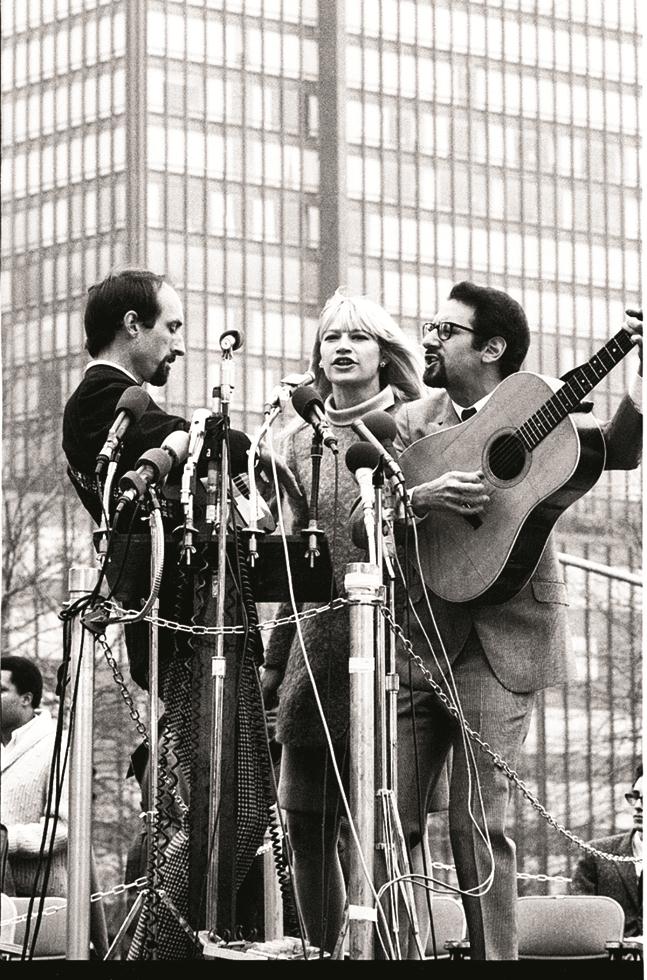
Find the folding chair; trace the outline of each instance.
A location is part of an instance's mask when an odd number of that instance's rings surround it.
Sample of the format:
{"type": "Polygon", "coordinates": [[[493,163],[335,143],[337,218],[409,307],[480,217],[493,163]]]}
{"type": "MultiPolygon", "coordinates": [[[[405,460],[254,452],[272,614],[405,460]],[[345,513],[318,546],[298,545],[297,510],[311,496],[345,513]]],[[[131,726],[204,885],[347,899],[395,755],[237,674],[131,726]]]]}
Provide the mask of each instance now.
{"type": "MultiPolygon", "coordinates": [[[[624,911],[618,902],[606,896],[582,895],[550,895],[546,896],[523,896],[518,899],[518,943],[520,960],[566,960],[615,959],[615,949],[622,946],[624,927],[624,911]]],[[[452,960],[470,958],[469,940],[459,941],[448,942],[447,946],[452,960]]]]}
{"type": "MultiPolygon", "coordinates": [[[[59,908],[56,912],[42,915],[35,947],[33,951],[32,960],[57,959],[64,959],[66,952],[66,897],[45,897],[43,912],[46,913],[49,908],[59,908]]],[[[30,948],[32,943],[41,899],[36,898],[33,903],[31,921],[22,921],[17,923],[13,941],[22,951],[26,930],[29,924],[29,942],[30,948]]],[[[29,897],[13,897],[18,916],[28,913],[30,901],[29,897]]]]}
{"type": "Polygon", "coordinates": [[[521,896],[518,901],[519,958],[539,960],[550,959],[610,959],[606,943],[620,942],[623,938],[625,919],[624,910],[616,900],[605,896],[587,895],[551,895],[547,896],[521,896]]]}
{"type": "Polygon", "coordinates": [[[425,952],[425,959],[449,959],[449,954],[445,943],[463,940],[466,934],[466,922],[462,902],[456,898],[444,895],[434,895],[431,900],[432,922],[433,929],[430,929],[425,952]],[[435,956],[434,953],[434,939],[435,941],[435,956]]]}

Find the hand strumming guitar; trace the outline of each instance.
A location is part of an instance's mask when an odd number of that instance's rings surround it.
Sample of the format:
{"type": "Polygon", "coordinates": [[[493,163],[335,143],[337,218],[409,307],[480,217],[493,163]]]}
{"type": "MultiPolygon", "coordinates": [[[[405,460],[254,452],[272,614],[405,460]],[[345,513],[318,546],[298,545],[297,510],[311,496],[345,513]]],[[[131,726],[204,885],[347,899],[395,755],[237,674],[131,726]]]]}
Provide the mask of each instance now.
{"type": "Polygon", "coordinates": [[[489,500],[483,480],[484,474],[481,470],[473,472],[450,471],[435,479],[418,485],[411,490],[410,501],[414,515],[419,518],[426,516],[430,511],[451,511],[462,515],[467,508],[471,514],[477,515],[483,512],[489,500]]]}

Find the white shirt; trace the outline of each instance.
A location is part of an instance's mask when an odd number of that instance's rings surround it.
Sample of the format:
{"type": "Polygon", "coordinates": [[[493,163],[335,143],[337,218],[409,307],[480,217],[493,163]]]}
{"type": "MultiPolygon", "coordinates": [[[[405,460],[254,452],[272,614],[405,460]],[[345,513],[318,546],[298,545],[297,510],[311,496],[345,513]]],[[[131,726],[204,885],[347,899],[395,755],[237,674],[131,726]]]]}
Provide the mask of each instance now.
{"type": "Polygon", "coordinates": [[[84,370],[84,375],[91,368],[98,365],[108,366],[120,371],[135,382],[134,383],[139,386],[143,386],[141,381],[138,379],[129,371],[122,366],[106,359],[92,359],[86,366],[84,370]]]}
{"type": "Polygon", "coordinates": [[[28,742],[41,733],[44,727],[51,727],[51,717],[49,711],[40,708],[35,711],[34,717],[28,722],[14,730],[7,744],[1,746],[0,751],[1,766],[4,770],[14,759],[17,755],[21,754],[24,743],[28,742]]]}

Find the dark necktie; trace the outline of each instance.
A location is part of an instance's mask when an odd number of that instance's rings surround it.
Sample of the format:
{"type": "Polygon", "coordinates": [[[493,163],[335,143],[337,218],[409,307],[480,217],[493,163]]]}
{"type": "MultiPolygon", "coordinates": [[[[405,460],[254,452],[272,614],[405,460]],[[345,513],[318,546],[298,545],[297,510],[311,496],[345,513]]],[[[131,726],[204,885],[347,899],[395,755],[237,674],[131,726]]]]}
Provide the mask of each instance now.
{"type": "Polygon", "coordinates": [[[476,414],[477,410],[473,407],[469,407],[461,410],[461,421],[465,421],[471,417],[476,414]]]}

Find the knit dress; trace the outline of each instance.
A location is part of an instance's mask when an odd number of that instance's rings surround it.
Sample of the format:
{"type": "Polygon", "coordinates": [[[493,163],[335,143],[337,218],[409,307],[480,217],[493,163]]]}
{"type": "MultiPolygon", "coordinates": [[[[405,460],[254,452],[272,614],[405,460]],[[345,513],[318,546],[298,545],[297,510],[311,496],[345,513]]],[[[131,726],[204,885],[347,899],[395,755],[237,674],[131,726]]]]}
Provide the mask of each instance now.
{"type": "MultiPolygon", "coordinates": [[[[320,476],[318,525],[325,533],[329,544],[338,594],[343,594],[347,563],[366,561],[366,553],[355,546],[350,538],[349,513],[359,494],[357,483],[345,463],[345,452],[358,438],[350,424],[372,411],[380,410],[394,413],[397,405],[392,389],[388,387],[366,401],[348,410],[335,410],[329,397],[324,408],[332,431],[338,442],[338,499],[335,507],[335,463],[329,450],[324,448],[320,476]]],[[[276,740],[283,745],[312,747],[325,745],[324,731],[295,626],[291,625],[274,628],[266,648],[264,666],[284,670],[279,696],[276,729],[276,740]]],[[[350,722],[348,661],[349,655],[349,623],[347,607],[342,607],[302,621],[301,630],[307,654],[333,741],[337,741],[346,734],[350,722]]],[[[307,526],[312,474],[311,456],[312,429],[304,424],[286,437],[281,449],[303,495],[302,501],[283,503],[286,533],[298,533],[307,526]]],[[[300,611],[323,606],[323,602],[301,604],[300,611]]],[[[292,607],[284,603],[277,616],[291,615],[292,607]]]]}

